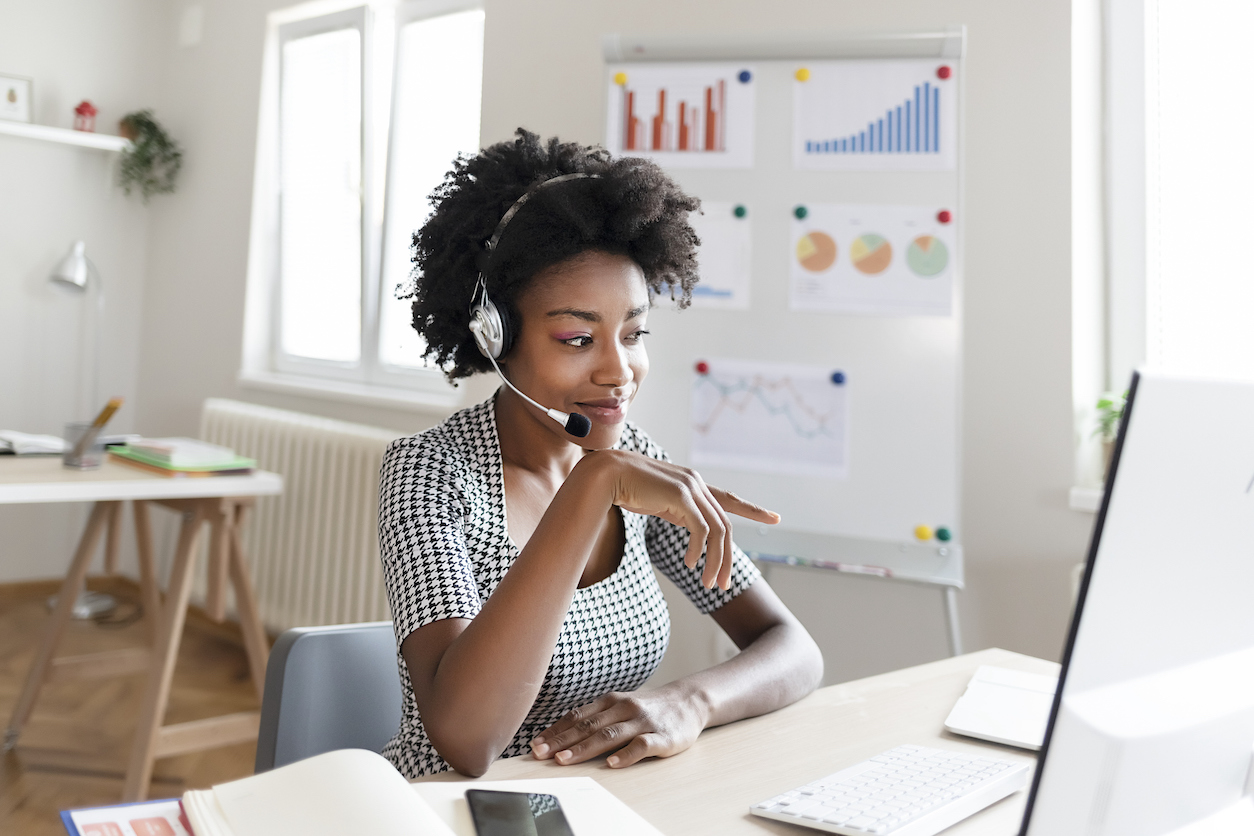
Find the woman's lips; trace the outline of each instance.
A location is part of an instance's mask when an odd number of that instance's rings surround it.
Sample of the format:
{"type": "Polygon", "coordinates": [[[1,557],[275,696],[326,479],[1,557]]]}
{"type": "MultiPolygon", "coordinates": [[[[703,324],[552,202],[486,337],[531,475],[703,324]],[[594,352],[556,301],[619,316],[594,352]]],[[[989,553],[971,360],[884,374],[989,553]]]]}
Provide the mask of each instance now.
{"type": "Polygon", "coordinates": [[[575,404],[585,416],[598,423],[607,424],[621,423],[625,418],[629,401],[601,400],[602,401],[579,402],[575,404]]]}

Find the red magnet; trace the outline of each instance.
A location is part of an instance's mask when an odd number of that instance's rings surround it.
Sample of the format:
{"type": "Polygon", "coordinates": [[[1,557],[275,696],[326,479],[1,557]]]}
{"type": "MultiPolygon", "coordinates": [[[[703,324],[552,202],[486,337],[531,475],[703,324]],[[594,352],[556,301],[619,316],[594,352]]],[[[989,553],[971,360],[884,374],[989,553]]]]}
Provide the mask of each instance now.
{"type": "Polygon", "coordinates": [[[936,74],[938,78],[944,80],[950,78],[952,71],[948,65],[942,65],[936,69],[936,74]]]}
{"type": "Polygon", "coordinates": [[[707,362],[703,361],[699,361],[695,364],[695,368],[698,373],[703,375],[709,373],[709,366],[707,362]]]}
{"type": "Polygon", "coordinates": [[[937,214],[936,218],[939,223],[944,224],[950,223],[952,219],[952,213],[948,210],[940,210],[937,214]]]}

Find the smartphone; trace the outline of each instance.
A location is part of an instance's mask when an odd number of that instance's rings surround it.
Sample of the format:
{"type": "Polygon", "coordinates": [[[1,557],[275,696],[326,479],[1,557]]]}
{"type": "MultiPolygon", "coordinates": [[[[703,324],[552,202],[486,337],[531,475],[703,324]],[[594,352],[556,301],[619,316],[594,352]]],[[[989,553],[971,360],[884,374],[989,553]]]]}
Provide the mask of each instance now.
{"type": "Polygon", "coordinates": [[[472,789],[465,792],[478,836],[573,836],[558,799],[550,794],[493,791],[472,789]]]}

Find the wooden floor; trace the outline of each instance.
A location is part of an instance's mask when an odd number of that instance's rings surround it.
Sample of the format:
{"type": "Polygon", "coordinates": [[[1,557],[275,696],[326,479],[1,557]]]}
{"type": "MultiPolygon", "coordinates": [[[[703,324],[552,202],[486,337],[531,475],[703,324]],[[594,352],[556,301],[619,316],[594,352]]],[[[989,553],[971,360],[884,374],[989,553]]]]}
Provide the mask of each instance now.
{"type": "MultiPolygon", "coordinates": [[[[0,754],[0,833],[28,836],[65,835],[58,813],[60,809],[118,803],[144,683],[143,674],[118,678],[46,685],[14,751],[0,754]]],[[[177,722],[259,708],[241,641],[232,629],[216,625],[192,611],[183,637],[166,722],[177,722]]],[[[60,581],[0,586],[0,729],[6,727],[48,615],[47,597],[55,593],[60,581]]],[[[149,797],[155,799],[179,796],[187,788],[199,788],[252,774],[256,744],[241,744],[157,761],[149,797]]],[[[100,626],[89,620],[70,623],[57,655],[72,655],[145,644],[146,631],[142,621],[121,627],[100,626]]],[[[134,601],[138,588],[124,581],[90,580],[88,586],[134,601]]],[[[124,603],[121,615],[132,610],[124,603]]]]}

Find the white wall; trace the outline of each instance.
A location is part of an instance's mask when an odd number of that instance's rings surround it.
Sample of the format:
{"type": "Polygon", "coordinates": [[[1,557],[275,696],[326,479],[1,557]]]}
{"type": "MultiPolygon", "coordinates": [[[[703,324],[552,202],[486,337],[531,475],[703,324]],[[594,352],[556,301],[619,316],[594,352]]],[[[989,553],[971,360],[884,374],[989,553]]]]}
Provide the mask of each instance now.
{"type": "MultiPolygon", "coordinates": [[[[135,195],[128,199],[112,184],[116,153],[0,135],[0,428],[60,435],[64,423],[92,417],[103,404],[91,402],[91,376],[97,289],[78,296],[51,285],[46,278],[76,239],[82,239],[106,287],[98,400],[121,394],[127,401],[109,429],[130,432],[137,424],[139,355],[149,212],[135,195]]],[[[33,122],[70,128],[75,104],[89,98],[98,108],[97,125],[99,132],[117,134],[117,121],[125,113],[151,105],[160,83],[159,58],[167,10],[162,0],[42,1],[0,0],[0,72],[33,78],[33,122]]],[[[43,578],[63,571],[86,509],[80,506],[0,506],[0,580],[43,578]]]]}
{"type": "MultiPolygon", "coordinates": [[[[967,24],[966,296],[962,495],[970,585],[961,600],[968,648],[996,645],[1056,659],[1060,651],[1068,612],[1067,571],[1082,555],[1092,517],[1067,510],[1067,491],[1072,482],[1070,188],[1070,8],[1067,0],[1007,4],[998,0],[812,0],[669,2],[659,0],[488,0],[483,141],[506,139],[517,125],[586,142],[600,141],[602,126],[600,35],[608,32],[671,33],[784,31],[967,24]]],[[[203,41],[194,47],[170,47],[156,100],[158,113],[188,150],[181,190],[150,212],[139,375],[139,430],[166,434],[193,433],[204,397],[227,396],[410,431],[430,425],[440,417],[241,389],[234,381],[239,364],[255,133],[265,15],[284,0],[218,0],[204,4],[203,41]]],[[[776,581],[782,592],[822,631],[845,676],[936,657],[942,650],[939,597],[927,590],[858,579],[828,579],[822,586],[797,576],[776,581]],[[889,649],[870,653],[871,641],[889,649]]],[[[675,666],[681,668],[709,656],[710,638],[682,616],[677,620],[675,666]]]]}

